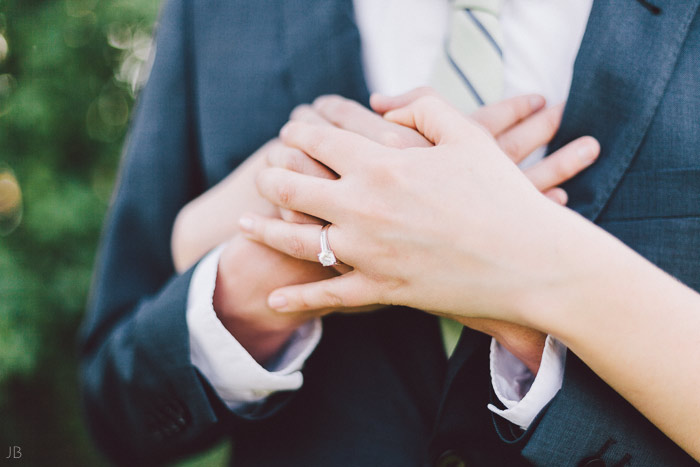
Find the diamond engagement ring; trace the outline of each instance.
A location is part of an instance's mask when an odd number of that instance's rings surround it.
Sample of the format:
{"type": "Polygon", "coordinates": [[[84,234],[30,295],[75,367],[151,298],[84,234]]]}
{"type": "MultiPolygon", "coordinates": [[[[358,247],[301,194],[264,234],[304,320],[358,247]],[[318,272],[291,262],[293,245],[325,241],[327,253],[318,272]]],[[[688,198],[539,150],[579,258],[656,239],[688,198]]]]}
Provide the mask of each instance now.
{"type": "Polygon", "coordinates": [[[335,256],[332,250],[329,245],[327,232],[331,225],[332,224],[326,224],[321,231],[320,239],[321,251],[318,255],[318,258],[321,264],[325,267],[333,266],[338,264],[335,256]]]}

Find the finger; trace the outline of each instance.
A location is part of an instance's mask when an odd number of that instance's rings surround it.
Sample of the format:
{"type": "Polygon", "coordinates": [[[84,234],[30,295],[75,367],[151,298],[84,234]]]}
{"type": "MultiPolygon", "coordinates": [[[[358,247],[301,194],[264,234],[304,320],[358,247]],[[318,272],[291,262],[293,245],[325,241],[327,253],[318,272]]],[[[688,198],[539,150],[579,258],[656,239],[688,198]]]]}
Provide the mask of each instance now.
{"type": "MultiPolygon", "coordinates": [[[[321,251],[320,241],[322,226],[314,224],[291,224],[279,219],[269,218],[252,214],[246,214],[239,221],[240,229],[252,239],[289,256],[306,261],[319,262],[318,255],[321,251]]],[[[328,242],[331,246],[338,261],[343,262],[343,244],[336,226],[331,225],[327,233],[328,242]]]]}
{"type": "Polygon", "coordinates": [[[272,292],[268,298],[268,306],[276,311],[285,312],[300,312],[317,309],[335,309],[351,307],[361,307],[379,302],[376,286],[359,273],[354,271],[347,274],[333,278],[317,282],[280,288],[272,292]]]}
{"type": "Polygon", "coordinates": [[[545,100],[541,95],[531,94],[511,98],[489,105],[480,108],[469,116],[487,129],[493,136],[497,136],[507,129],[511,127],[544,107],[545,100]]]}
{"type": "Polygon", "coordinates": [[[441,99],[431,96],[427,96],[418,99],[407,106],[386,113],[384,117],[388,120],[417,130],[433,144],[439,144],[460,141],[474,134],[471,130],[478,129],[477,125],[469,121],[458,111],[441,99]]]}
{"type": "Polygon", "coordinates": [[[327,126],[321,126],[300,122],[288,122],[280,132],[280,137],[285,144],[299,149],[337,173],[341,175],[354,166],[360,165],[360,161],[369,154],[375,154],[383,147],[366,138],[343,129],[327,126]]]}
{"type": "Polygon", "coordinates": [[[409,105],[419,98],[427,96],[432,96],[439,97],[438,93],[433,88],[427,87],[420,87],[397,96],[386,96],[376,93],[372,94],[370,97],[370,105],[373,110],[379,114],[383,114],[389,111],[409,105]]]}
{"type": "Polygon", "coordinates": [[[327,179],[337,179],[339,176],[322,164],[307,155],[298,149],[286,146],[282,144],[276,144],[271,146],[267,153],[267,162],[270,167],[276,167],[285,169],[299,173],[327,179]]]}
{"type": "Polygon", "coordinates": [[[586,136],[575,140],[531,167],[524,171],[525,174],[539,191],[544,191],[556,186],[570,179],[592,164],[597,158],[600,152],[600,146],[596,139],[590,136],[586,136]]]}
{"type": "Polygon", "coordinates": [[[426,147],[431,145],[420,134],[413,130],[388,122],[380,116],[354,101],[335,95],[320,97],[314,101],[313,106],[320,116],[339,127],[366,137],[376,142],[387,146],[399,148],[416,147],[426,147]]]}
{"type": "Polygon", "coordinates": [[[340,274],[345,274],[350,272],[354,269],[350,266],[346,265],[342,263],[335,264],[337,265],[331,266],[340,274]]]}
{"type": "Polygon", "coordinates": [[[558,204],[564,206],[568,203],[568,194],[564,189],[557,187],[544,191],[543,193],[546,197],[558,204]]]}
{"type": "Polygon", "coordinates": [[[283,208],[279,208],[280,216],[283,220],[290,223],[303,224],[314,224],[323,225],[326,223],[322,220],[297,211],[294,211],[283,208]]]}
{"type": "Polygon", "coordinates": [[[548,143],[553,138],[559,127],[563,111],[564,105],[563,103],[556,106],[546,109],[540,111],[504,132],[496,138],[498,144],[505,153],[516,163],[520,162],[537,148],[548,143]]]}
{"type": "Polygon", "coordinates": [[[261,170],[258,175],[256,181],[258,192],[275,206],[301,212],[309,215],[332,221],[327,217],[337,211],[342,200],[338,199],[333,187],[336,182],[275,167],[261,170]]]}
{"type": "Polygon", "coordinates": [[[303,104],[298,106],[291,112],[290,116],[290,120],[297,121],[324,126],[332,126],[332,123],[324,118],[314,109],[310,105],[306,104],[303,104]]]}
{"type": "MultiPolygon", "coordinates": [[[[288,223],[305,224],[325,225],[327,223],[320,219],[295,211],[280,208],[280,213],[283,220],[288,223]]],[[[344,274],[352,270],[352,267],[340,263],[333,266],[336,271],[341,274],[344,274]]],[[[249,221],[244,221],[245,224],[249,224],[249,221]]]]}

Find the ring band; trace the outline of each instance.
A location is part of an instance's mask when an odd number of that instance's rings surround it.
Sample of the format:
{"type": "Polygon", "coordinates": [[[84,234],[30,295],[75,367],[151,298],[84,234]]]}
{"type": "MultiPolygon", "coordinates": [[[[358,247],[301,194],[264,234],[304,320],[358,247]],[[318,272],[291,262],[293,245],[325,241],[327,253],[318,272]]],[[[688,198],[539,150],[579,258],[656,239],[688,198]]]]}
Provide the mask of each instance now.
{"type": "Polygon", "coordinates": [[[320,238],[321,252],[318,254],[318,258],[321,264],[325,267],[333,266],[338,264],[335,256],[329,244],[327,232],[331,225],[332,224],[327,224],[322,228],[320,238]]]}

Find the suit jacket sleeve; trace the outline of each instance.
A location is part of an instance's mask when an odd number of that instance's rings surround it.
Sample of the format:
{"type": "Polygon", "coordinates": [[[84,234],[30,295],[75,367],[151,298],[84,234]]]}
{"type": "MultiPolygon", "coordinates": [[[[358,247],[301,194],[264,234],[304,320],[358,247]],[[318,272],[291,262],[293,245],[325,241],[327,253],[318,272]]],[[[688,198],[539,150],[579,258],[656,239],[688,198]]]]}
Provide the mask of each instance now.
{"type": "Polygon", "coordinates": [[[159,460],[186,453],[215,438],[224,420],[237,418],[226,410],[191,363],[186,320],[186,307],[191,271],[179,276],[175,274],[170,252],[171,229],[179,209],[202,190],[203,184],[198,154],[190,71],[192,57],[190,53],[189,1],[171,0],[162,12],[158,29],[155,60],[148,85],[141,94],[107,223],[103,235],[87,314],[81,331],[80,344],[82,401],[90,429],[101,448],[117,460],[159,460]]]}
{"type": "Polygon", "coordinates": [[[526,433],[516,438],[512,437],[513,432],[500,417],[494,416],[494,423],[501,439],[508,443],[521,444],[523,456],[535,465],[607,465],[672,466],[696,466],[696,462],[602,380],[575,355],[568,352],[564,381],[561,389],[548,406],[542,411],[526,433]]]}

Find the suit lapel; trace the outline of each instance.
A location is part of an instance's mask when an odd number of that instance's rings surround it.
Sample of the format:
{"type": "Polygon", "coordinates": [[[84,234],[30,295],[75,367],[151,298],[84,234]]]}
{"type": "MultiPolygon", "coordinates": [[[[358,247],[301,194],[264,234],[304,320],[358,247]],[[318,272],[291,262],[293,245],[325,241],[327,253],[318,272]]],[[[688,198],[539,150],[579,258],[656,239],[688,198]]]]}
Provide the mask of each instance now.
{"type": "Polygon", "coordinates": [[[658,0],[654,3],[661,8],[662,14],[654,15],[634,0],[595,0],[579,53],[576,60],[570,93],[559,132],[550,145],[550,152],[580,136],[591,135],[598,139],[602,149],[600,158],[590,169],[564,185],[570,196],[569,206],[592,221],[596,219],[632,161],[649,126],[670,78],[690,24],[698,8],[698,1],[658,0]]]}
{"type": "Polygon", "coordinates": [[[309,102],[319,95],[328,94],[339,94],[367,105],[369,101],[369,93],[365,82],[361,59],[360,38],[355,21],[353,0],[296,0],[280,2],[283,13],[282,35],[285,39],[283,43],[286,49],[283,53],[289,78],[290,92],[297,103],[309,102]]]}

